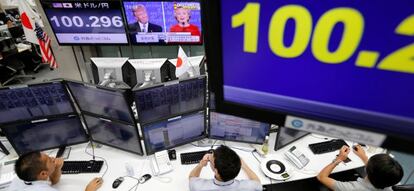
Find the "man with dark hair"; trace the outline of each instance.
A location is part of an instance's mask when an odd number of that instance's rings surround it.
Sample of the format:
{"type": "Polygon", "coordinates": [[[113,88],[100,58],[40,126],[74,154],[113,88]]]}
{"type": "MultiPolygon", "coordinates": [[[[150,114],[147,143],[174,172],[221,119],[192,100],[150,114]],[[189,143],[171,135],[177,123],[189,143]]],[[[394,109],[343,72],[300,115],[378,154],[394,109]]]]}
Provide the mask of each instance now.
{"type": "Polygon", "coordinates": [[[368,159],[367,155],[361,146],[359,145],[354,147],[354,153],[364,162],[367,175],[364,179],[359,178],[355,181],[347,182],[338,181],[329,177],[334,168],[343,161],[346,160],[350,150],[346,145],[342,147],[339,154],[335,160],[324,168],[318,175],[317,177],[320,182],[329,188],[336,191],[350,191],[355,190],[362,191],[381,190],[392,191],[391,186],[395,185],[402,179],[403,175],[403,170],[400,164],[395,160],[387,154],[379,154],[375,155],[368,159]]]}
{"type": "MultiPolygon", "coordinates": [[[[50,186],[59,183],[61,175],[61,169],[64,162],[62,158],[56,158],[50,157],[44,153],[36,152],[32,152],[20,156],[15,165],[15,171],[18,177],[14,179],[9,188],[9,191],[56,191],[58,190],[50,186]]],[[[85,189],[85,191],[96,191],[101,186],[103,182],[101,178],[95,178],[89,183],[85,189]]]]}
{"type": "Polygon", "coordinates": [[[259,179],[256,174],[252,171],[242,159],[240,159],[236,152],[226,146],[223,145],[214,150],[212,154],[206,154],[200,162],[191,172],[189,176],[190,186],[190,191],[210,191],[215,190],[238,191],[262,191],[262,186],[259,179]],[[202,169],[206,166],[208,162],[210,162],[210,166],[214,173],[214,179],[205,179],[199,178],[202,169]],[[249,180],[235,180],[240,171],[241,168],[248,176],[249,180]]]}
{"type": "Polygon", "coordinates": [[[160,26],[149,22],[149,19],[146,8],[144,5],[140,4],[136,5],[135,4],[132,8],[133,14],[136,19],[136,22],[129,24],[128,27],[131,33],[132,32],[162,32],[162,27],[160,26]]]}

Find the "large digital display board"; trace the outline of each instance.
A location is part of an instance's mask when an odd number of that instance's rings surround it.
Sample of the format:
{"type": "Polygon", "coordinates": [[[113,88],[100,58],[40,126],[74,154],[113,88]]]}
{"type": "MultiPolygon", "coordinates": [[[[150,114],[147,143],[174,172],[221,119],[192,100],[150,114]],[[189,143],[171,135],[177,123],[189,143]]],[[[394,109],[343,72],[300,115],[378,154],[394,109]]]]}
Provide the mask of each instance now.
{"type": "MultiPolygon", "coordinates": [[[[218,110],[232,111],[236,114],[242,108],[257,111],[247,114],[252,117],[263,119],[263,114],[275,113],[292,115],[381,133],[399,140],[407,140],[414,135],[414,102],[412,98],[414,92],[414,2],[405,0],[389,1],[381,0],[374,3],[365,1],[322,0],[309,2],[304,0],[269,1],[223,0],[219,2],[206,2],[208,9],[204,11],[210,20],[208,26],[210,35],[206,37],[207,58],[212,65],[208,65],[212,72],[211,82],[220,106],[218,110]],[[210,13],[215,8],[219,9],[219,13],[210,13]]],[[[267,121],[272,121],[271,117],[267,117],[267,121]]],[[[295,127],[291,123],[285,126],[295,127]]]]}
{"type": "Polygon", "coordinates": [[[99,1],[74,1],[48,0],[46,1],[41,1],[41,3],[47,16],[47,18],[53,30],[60,45],[81,44],[128,44],[128,42],[121,9],[121,2],[113,0],[99,1]]]}

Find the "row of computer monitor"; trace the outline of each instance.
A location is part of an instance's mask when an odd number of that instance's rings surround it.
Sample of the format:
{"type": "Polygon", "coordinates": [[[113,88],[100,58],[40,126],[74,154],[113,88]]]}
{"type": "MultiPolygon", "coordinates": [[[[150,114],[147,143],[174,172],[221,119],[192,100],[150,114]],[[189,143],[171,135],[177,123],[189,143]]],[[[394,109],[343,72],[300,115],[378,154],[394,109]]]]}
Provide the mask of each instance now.
{"type": "Polygon", "coordinates": [[[31,151],[44,150],[86,142],[90,140],[134,153],[143,154],[137,122],[140,123],[147,155],[165,149],[167,149],[207,137],[211,138],[256,143],[262,143],[270,128],[269,124],[217,113],[213,111],[206,114],[206,80],[204,75],[196,78],[166,83],[138,89],[132,91],[138,113],[138,120],[134,116],[132,110],[127,100],[128,96],[128,91],[104,87],[87,83],[65,80],[29,85],[4,88],[0,89],[0,119],[1,129],[19,155],[31,151]]]}
{"type": "MultiPolygon", "coordinates": [[[[179,117],[169,120],[161,121],[143,126],[144,144],[148,155],[161,150],[173,148],[191,142],[206,138],[262,144],[269,131],[269,124],[262,123],[228,115],[211,112],[208,127],[208,131],[206,134],[206,122],[204,112],[197,112],[195,113],[179,117]]],[[[10,141],[18,154],[22,154],[32,151],[44,150],[88,142],[89,138],[85,132],[79,117],[75,116],[68,116],[60,119],[52,119],[35,123],[28,123],[16,124],[3,127],[2,130],[10,141]]],[[[84,115],[84,117],[91,140],[103,144],[127,151],[142,155],[143,153],[138,132],[135,126],[116,122],[95,116],[84,115]]],[[[280,128],[278,134],[274,150],[277,150],[302,137],[308,134],[308,133],[287,128],[280,128]]]]}
{"type": "Polygon", "coordinates": [[[206,104],[206,80],[204,75],[199,77],[150,86],[143,88],[133,89],[131,96],[129,91],[105,87],[88,83],[65,80],[45,83],[8,87],[0,89],[0,124],[37,120],[61,115],[76,114],[75,105],[77,105],[82,113],[98,115],[110,119],[132,124],[135,122],[130,105],[125,99],[133,97],[136,102],[138,113],[138,122],[144,124],[156,120],[160,120],[180,115],[186,113],[204,109],[206,104]]]}
{"type": "Polygon", "coordinates": [[[178,77],[185,78],[199,76],[205,74],[205,56],[194,56],[187,59],[189,63],[190,67],[187,73],[183,74],[183,76],[176,76],[176,67],[177,59],[158,58],[144,59],[134,59],[114,57],[115,58],[107,57],[95,57],[91,58],[91,65],[94,83],[99,84],[107,80],[119,81],[124,82],[131,87],[139,86],[145,83],[155,84],[169,81],[177,79],[178,77]]]}

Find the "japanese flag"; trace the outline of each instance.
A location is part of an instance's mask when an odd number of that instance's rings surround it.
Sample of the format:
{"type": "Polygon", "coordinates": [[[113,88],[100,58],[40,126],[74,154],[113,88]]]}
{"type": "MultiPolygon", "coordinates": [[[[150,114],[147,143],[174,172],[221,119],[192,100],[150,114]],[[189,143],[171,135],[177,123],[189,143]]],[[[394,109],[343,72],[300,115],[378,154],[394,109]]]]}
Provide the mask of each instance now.
{"type": "Polygon", "coordinates": [[[177,63],[175,64],[176,68],[176,76],[178,77],[186,73],[190,68],[191,67],[188,59],[187,56],[181,46],[179,46],[178,56],[177,59],[177,63]]]}
{"type": "Polygon", "coordinates": [[[43,27],[43,23],[40,18],[39,14],[36,13],[31,7],[29,3],[25,0],[19,0],[18,3],[18,7],[20,14],[21,21],[23,26],[24,33],[26,37],[26,40],[34,44],[39,44],[38,38],[37,38],[35,30],[35,22],[36,22],[41,26],[39,27],[43,27]]]}

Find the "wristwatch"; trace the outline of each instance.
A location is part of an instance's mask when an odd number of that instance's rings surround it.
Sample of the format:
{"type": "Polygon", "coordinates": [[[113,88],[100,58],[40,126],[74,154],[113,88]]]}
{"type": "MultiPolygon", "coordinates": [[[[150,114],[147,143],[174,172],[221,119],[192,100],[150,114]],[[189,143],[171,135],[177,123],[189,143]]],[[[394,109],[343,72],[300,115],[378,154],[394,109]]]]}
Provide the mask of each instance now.
{"type": "Polygon", "coordinates": [[[338,165],[343,161],[337,159],[336,157],[332,162],[333,164],[338,165]]]}

